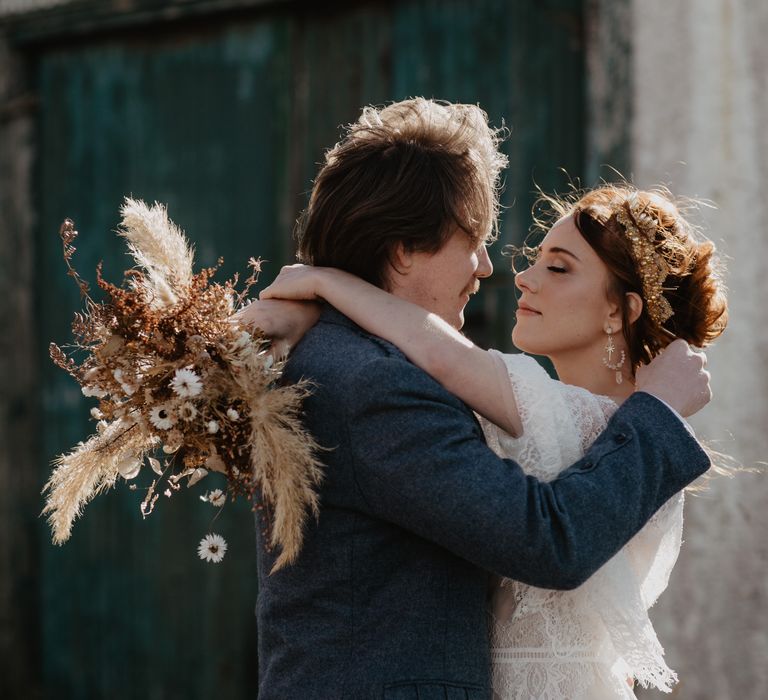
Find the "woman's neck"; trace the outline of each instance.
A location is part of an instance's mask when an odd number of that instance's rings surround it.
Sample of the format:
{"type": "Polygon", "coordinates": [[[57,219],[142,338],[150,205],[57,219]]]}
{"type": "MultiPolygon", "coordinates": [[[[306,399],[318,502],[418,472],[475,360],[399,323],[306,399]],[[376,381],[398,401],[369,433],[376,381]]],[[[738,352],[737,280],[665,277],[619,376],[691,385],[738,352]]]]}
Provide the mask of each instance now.
{"type": "Polygon", "coordinates": [[[622,382],[617,384],[616,377],[617,370],[612,370],[604,366],[600,359],[600,355],[590,351],[574,356],[549,357],[552,361],[560,381],[566,384],[578,386],[598,395],[608,396],[620,403],[627,399],[634,391],[634,378],[631,372],[631,366],[627,358],[621,370],[622,382]]]}

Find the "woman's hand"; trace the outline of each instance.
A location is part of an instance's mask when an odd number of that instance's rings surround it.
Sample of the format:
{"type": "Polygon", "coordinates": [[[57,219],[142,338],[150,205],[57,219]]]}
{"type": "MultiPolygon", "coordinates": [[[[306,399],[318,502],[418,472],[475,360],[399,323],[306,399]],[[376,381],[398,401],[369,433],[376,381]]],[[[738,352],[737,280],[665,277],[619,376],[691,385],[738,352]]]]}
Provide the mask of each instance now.
{"type": "Polygon", "coordinates": [[[233,316],[233,320],[251,328],[251,330],[259,329],[273,341],[273,355],[277,357],[285,356],[317,321],[320,314],[320,305],[316,303],[276,299],[254,301],[239,311],[233,316]]]}
{"type": "Polygon", "coordinates": [[[260,300],[277,299],[306,300],[312,301],[320,298],[324,298],[322,288],[323,280],[333,275],[343,276],[347,273],[329,268],[323,268],[298,264],[283,266],[281,271],[272,283],[261,292],[259,296],[260,300]]]}

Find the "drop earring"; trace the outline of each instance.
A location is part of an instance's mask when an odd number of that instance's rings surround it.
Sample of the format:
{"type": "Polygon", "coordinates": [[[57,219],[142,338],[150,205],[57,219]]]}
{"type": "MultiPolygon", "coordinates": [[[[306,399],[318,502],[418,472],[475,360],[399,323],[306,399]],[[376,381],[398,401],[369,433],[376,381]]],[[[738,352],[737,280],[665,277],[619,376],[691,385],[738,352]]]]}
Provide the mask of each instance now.
{"type": "Polygon", "coordinates": [[[603,364],[610,370],[615,372],[615,379],[617,384],[621,384],[623,380],[621,369],[624,364],[626,358],[624,350],[621,350],[619,360],[613,363],[613,356],[616,351],[616,346],[613,339],[613,330],[610,326],[606,326],[604,331],[608,334],[608,339],[605,348],[606,355],[603,358],[603,364]]]}

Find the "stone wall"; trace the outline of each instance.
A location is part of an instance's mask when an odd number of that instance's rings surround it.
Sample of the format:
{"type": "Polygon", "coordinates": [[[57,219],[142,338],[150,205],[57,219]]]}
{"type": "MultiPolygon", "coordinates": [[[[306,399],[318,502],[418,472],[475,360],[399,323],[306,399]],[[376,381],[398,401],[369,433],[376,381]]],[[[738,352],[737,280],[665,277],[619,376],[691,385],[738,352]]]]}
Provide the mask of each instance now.
{"type": "MultiPolygon", "coordinates": [[[[634,0],[631,26],[633,67],[631,162],[635,182],[642,186],[664,183],[676,194],[712,200],[717,209],[703,209],[700,221],[728,259],[730,322],[727,332],[708,354],[715,399],[693,422],[698,434],[749,467],[768,458],[768,364],[764,361],[768,340],[768,47],[768,3],[749,0],[634,0]]],[[[706,495],[689,498],[686,508],[685,543],[669,587],[652,615],[672,666],[680,673],[681,681],[675,697],[687,700],[756,700],[767,696],[768,677],[768,474],[741,474],[732,479],[715,479],[706,495]]],[[[648,692],[642,698],[665,696],[648,692]]]]}

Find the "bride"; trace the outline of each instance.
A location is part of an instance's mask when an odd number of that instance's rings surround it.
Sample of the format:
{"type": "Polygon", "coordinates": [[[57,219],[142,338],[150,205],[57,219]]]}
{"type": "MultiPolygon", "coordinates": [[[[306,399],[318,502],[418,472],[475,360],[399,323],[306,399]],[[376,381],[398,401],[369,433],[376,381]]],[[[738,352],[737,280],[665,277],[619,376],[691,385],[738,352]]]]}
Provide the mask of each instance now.
{"type": "MultiPolygon", "coordinates": [[[[516,460],[529,474],[548,481],[582,456],[617,408],[634,390],[635,376],[676,337],[703,348],[725,330],[727,306],[712,242],[700,239],[666,191],[639,191],[627,185],[606,185],[569,200],[543,198],[555,222],[531,257],[530,266],[514,277],[520,296],[512,339],[519,350],[551,359],[560,381],[554,380],[529,356],[482,350],[437,316],[340,270],[295,265],[284,268],[273,284],[262,292],[260,299],[325,300],[363,328],[395,344],[414,362],[477,411],[488,443],[500,456],[516,460]]],[[[496,699],[601,699],[634,698],[632,679],[668,692],[677,679],[662,657],[664,652],[649,619],[648,610],[665,588],[681,544],[683,494],[666,503],[634,538],[584,585],[568,592],[541,589],[507,579],[495,581],[489,610],[493,688],[496,699]]],[[[291,314],[278,301],[253,305],[245,317],[288,345],[296,342],[317,318],[316,305],[293,305],[291,314]]]]}

